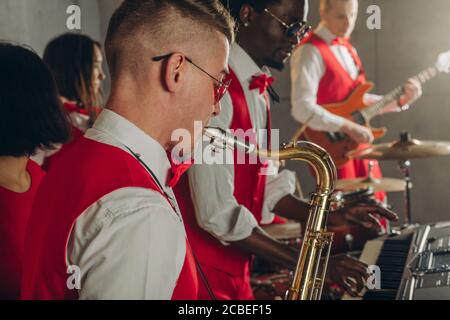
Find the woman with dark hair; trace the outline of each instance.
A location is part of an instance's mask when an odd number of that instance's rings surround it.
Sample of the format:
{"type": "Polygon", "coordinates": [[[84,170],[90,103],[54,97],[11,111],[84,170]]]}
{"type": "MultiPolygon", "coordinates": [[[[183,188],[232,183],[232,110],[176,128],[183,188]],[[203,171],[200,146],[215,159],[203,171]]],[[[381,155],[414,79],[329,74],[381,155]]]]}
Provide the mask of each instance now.
{"type": "MultiPolygon", "coordinates": [[[[68,33],[60,36],[50,41],[45,50],[43,59],[52,72],[55,79],[61,100],[69,116],[72,127],[73,140],[83,135],[86,130],[91,127],[97,116],[100,112],[100,108],[102,101],[102,91],[101,86],[105,76],[102,66],[103,60],[103,55],[100,43],[93,40],[85,35],[68,33]]],[[[56,151],[51,152],[47,151],[40,153],[36,161],[43,164],[44,169],[48,169],[51,163],[55,159],[53,155],[61,149],[56,147],[56,151]]]]}
{"type": "Polygon", "coordinates": [[[65,143],[70,135],[70,127],[67,121],[59,100],[55,83],[50,72],[38,55],[28,49],[16,45],[0,42],[0,111],[2,115],[0,119],[0,271],[0,299],[16,299],[20,297],[20,286],[24,243],[26,226],[36,192],[44,174],[38,165],[28,158],[34,153],[37,148],[51,149],[53,145],[65,143]]]}

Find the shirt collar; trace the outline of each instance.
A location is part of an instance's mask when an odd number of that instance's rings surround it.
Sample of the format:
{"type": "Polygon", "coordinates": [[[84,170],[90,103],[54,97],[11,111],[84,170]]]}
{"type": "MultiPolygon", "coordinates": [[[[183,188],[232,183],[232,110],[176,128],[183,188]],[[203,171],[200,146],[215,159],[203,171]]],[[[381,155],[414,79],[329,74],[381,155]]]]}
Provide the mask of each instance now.
{"type": "Polygon", "coordinates": [[[245,81],[250,82],[253,76],[258,74],[265,73],[271,76],[271,73],[268,67],[264,66],[260,69],[254,61],[243,48],[236,43],[234,43],[230,49],[230,53],[229,64],[232,70],[234,71],[241,82],[245,81]]]}
{"type": "Polygon", "coordinates": [[[115,139],[114,145],[120,147],[127,147],[141,159],[152,171],[161,184],[167,186],[171,165],[167,154],[162,145],[125,118],[110,110],[104,109],[98,117],[91,130],[100,132],[104,134],[109,138],[115,139]]]}
{"type": "Polygon", "coordinates": [[[332,41],[338,37],[332,33],[324,24],[325,23],[320,23],[318,27],[316,29],[314,33],[324,40],[326,42],[330,45],[332,41]]]}

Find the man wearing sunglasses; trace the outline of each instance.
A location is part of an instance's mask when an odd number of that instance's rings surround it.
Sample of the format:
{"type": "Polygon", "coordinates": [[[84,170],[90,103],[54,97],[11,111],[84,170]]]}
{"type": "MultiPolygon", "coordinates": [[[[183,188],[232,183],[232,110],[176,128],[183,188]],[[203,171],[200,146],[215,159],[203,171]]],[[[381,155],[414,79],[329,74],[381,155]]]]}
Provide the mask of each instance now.
{"type": "Polygon", "coordinates": [[[171,138],[173,132],[179,128],[194,132],[194,121],[202,121],[205,125],[212,116],[220,112],[219,101],[227,84],[222,80],[228,71],[227,62],[230,46],[234,37],[234,23],[228,12],[217,0],[126,0],[114,14],[110,22],[105,47],[112,80],[111,94],[104,110],[93,126],[52,168],[44,182],[29,225],[30,236],[27,242],[27,260],[25,264],[22,298],[29,299],[178,299],[186,300],[197,299],[199,285],[195,259],[187,240],[179,208],[171,187],[177,183],[178,176],[168,157],[175,145],[171,138]]]}
{"type": "MultiPolygon", "coordinates": [[[[259,163],[253,164],[208,164],[196,165],[183,177],[175,191],[183,214],[187,232],[193,248],[201,263],[215,296],[220,299],[253,299],[253,294],[250,285],[250,262],[253,254],[294,270],[299,252],[272,239],[260,229],[259,225],[273,223],[276,214],[291,219],[298,220],[306,224],[309,208],[308,204],[293,196],[295,189],[295,175],[288,171],[279,172],[273,162],[259,163]]],[[[221,114],[211,120],[211,125],[227,129],[259,130],[270,129],[270,111],[268,90],[273,80],[267,67],[281,70],[302,35],[303,20],[307,13],[307,2],[295,0],[255,0],[229,1],[223,0],[224,5],[228,5],[238,24],[237,43],[231,47],[229,65],[232,82],[223,100],[221,114]]],[[[344,256],[331,260],[332,279],[350,291],[354,288],[346,282],[347,276],[351,274],[356,278],[360,290],[366,269],[363,264],[344,256]]],[[[270,144],[271,135],[257,134],[253,137],[263,148],[270,144]]],[[[209,293],[201,290],[199,297],[209,299],[209,293]]],[[[361,217],[368,217],[368,211],[362,209],[361,217]]]]}

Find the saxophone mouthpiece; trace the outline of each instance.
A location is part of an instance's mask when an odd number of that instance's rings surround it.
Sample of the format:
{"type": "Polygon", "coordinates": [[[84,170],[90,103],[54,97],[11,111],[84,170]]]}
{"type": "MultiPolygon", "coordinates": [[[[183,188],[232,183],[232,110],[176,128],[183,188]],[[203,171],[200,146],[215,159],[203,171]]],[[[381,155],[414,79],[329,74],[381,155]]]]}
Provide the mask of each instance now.
{"type": "Polygon", "coordinates": [[[241,150],[248,154],[253,152],[256,150],[256,146],[244,141],[240,141],[237,137],[230,134],[225,130],[220,128],[212,127],[205,127],[204,131],[204,135],[210,139],[210,144],[214,145],[214,146],[223,150],[227,149],[236,150],[241,150]]]}

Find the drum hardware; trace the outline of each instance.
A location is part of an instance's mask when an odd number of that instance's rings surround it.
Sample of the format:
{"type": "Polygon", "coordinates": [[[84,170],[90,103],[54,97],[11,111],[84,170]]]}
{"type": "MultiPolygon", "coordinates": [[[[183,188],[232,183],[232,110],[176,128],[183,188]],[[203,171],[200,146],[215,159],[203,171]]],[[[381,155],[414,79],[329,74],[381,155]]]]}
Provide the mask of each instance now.
{"type": "Polygon", "coordinates": [[[404,177],[405,211],[404,224],[409,225],[413,223],[412,210],[412,199],[411,192],[412,188],[411,175],[411,160],[425,158],[450,155],[450,142],[440,141],[423,141],[412,139],[410,134],[406,131],[400,132],[400,140],[389,143],[374,145],[364,149],[355,151],[348,153],[349,157],[358,159],[391,160],[398,161],[398,167],[404,177]]]}

